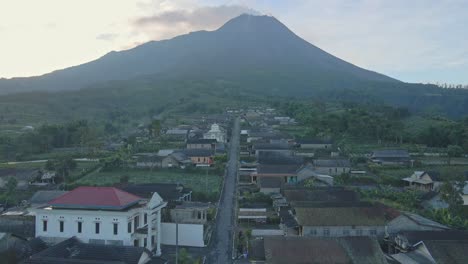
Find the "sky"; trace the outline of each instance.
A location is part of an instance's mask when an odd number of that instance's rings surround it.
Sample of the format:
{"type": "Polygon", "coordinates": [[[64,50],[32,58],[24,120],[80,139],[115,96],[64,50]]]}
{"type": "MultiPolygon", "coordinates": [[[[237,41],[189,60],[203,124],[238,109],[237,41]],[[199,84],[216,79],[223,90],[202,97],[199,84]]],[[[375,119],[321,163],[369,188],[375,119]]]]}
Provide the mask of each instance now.
{"type": "Polygon", "coordinates": [[[125,50],[151,40],[160,40],[199,30],[214,30],[230,19],[243,13],[273,15],[298,35],[311,43],[336,56],[361,67],[379,72],[407,82],[468,84],[468,0],[291,0],[285,1],[273,0],[81,0],[0,0],[0,77],[8,78],[38,75],[94,60],[113,50],[125,50]]]}

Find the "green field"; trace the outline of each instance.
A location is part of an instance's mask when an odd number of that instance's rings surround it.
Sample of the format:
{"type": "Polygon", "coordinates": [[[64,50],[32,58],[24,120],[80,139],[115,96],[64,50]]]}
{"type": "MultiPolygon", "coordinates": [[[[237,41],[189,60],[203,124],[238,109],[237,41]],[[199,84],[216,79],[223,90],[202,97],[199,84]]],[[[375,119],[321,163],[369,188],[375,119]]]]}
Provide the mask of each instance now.
{"type": "Polygon", "coordinates": [[[120,171],[107,172],[97,171],[86,176],[75,182],[75,184],[82,185],[110,186],[119,182],[122,175],[129,175],[129,182],[136,183],[180,183],[196,192],[211,193],[219,193],[220,191],[221,185],[223,178],[218,175],[209,174],[207,175],[202,172],[192,172],[161,170],[156,171],[140,170],[124,170],[120,171]]]}
{"type": "Polygon", "coordinates": [[[465,165],[461,166],[448,166],[442,165],[440,166],[424,166],[420,168],[403,168],[387,167],[383,166],[379,167],[374,167],[373,171],[378,177],[382,178],[386,177],[396,179],[400,179],[411,176],[415,171],[439,171],[441,180],[447,180],[454,179],[454,177],[461,176],[463,175],[465,171],[468,171],[468,166],[465,165]]]}

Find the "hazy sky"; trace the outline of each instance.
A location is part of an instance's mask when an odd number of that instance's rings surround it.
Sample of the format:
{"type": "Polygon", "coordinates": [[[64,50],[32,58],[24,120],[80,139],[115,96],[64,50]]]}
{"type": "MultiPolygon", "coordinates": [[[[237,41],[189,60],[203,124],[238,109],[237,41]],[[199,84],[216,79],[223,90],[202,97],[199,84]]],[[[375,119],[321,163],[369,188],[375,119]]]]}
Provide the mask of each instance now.
{"type": "Polygon", "coordinates": [[[300,36],[315,45],[343,59],[362,67],[377,71],[405,81],[416,82],[431,82],[468,83],[468,0],[301,0],[233,0],[227,1],[211,0],[12,0],[0,0],[0,77],[28,76],[37,75],[93,60],[112,50],[128,49],[146,41],[164,39],[192,31],[203,29],[214,30],[229,19],[243,13],[253,13],[273,15],[300,36]]]}

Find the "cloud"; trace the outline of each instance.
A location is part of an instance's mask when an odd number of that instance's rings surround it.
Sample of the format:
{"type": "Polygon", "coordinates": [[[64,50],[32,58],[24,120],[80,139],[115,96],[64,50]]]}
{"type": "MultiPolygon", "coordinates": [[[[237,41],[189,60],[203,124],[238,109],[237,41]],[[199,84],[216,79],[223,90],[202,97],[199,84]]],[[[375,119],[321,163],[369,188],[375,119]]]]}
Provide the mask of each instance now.
{"type": "Polygon", "coordinates": [[[107,41],[111,41],[115,40],[118,36],[117,34],[109,33],[102,33],[104,34],[100,34],[96,36],[96,39],[99,40],[107,41]]]}
{"type": "Polygon", "coordinates": [[[156,40],[163,39],[198,30],[212,30],[219,27],[229,20],[244,13],[255,14],[259,14],[259,12],[247,7],[239,5],[222,5],[220,6],[198,6],[192,9],[180,8],[172,8],[168,10],[160,12],[156,12],[150,15],[139,17],[133,21],[133,27],[136,32],[148,35],[151,39],[156,40]]]}

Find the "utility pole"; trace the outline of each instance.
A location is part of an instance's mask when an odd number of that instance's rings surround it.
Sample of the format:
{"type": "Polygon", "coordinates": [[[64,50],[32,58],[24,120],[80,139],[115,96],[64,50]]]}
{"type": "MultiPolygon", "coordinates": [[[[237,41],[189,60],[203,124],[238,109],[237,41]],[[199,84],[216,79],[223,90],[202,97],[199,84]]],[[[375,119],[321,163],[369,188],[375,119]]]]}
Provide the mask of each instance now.
{"type": "Polygon", "coordinates": [[[175,263],[178,264],[178,214],[176,210],[176,250],[175,263]]]}

